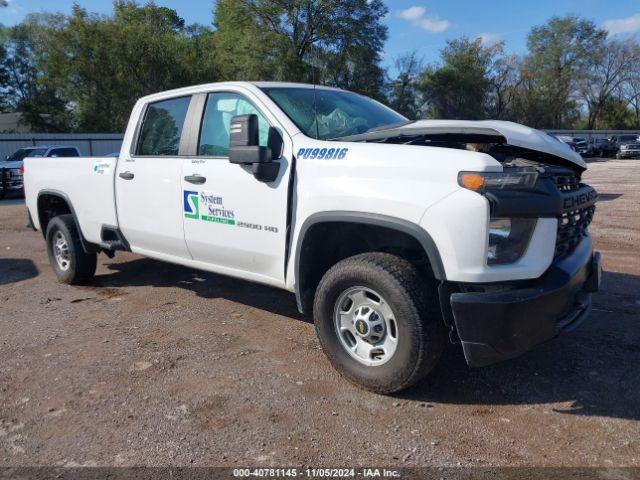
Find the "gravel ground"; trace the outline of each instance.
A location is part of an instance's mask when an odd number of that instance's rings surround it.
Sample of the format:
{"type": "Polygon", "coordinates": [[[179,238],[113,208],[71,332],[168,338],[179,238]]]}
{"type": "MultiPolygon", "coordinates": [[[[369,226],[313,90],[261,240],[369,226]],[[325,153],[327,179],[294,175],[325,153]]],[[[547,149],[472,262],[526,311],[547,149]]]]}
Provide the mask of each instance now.
{"type": "Polygon", "coordinates": [[[25,208],[21,200],[0,200],[0,466],[128,466],[132,465],[219,466],[354,466],[358,465],[419,466],[640,466],[640,258],[640,160],[592,161],[586,179],[602,193],[592,231],[606,269],[603,291],[595,297],[594,313],[582,328],[548,343],[521,358],[483,369],[467,369],[459,347],[451,346],[431,379],[402,395],[385,397],[361,391],[340,378],[320,351],[312,324],[297,313],[293,295],[278,290],[122,253],[112,260],[100,255],[97,279],[87,286],[65,286],[55,282],[40,233],[25,230],[25,208]]]}

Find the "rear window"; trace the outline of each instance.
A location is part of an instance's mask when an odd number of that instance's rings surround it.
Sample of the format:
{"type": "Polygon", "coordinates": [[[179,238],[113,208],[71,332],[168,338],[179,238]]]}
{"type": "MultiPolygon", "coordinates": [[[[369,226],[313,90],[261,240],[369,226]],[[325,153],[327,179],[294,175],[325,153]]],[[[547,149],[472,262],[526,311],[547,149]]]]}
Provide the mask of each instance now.
{"type": "Polygon", "coordinates": [[[57,149],[52,149],[50,153],[49,154],[50,157],[75,157],[79,156],[78,151],[74,148],[55,148],[57,149]]]}
{"type": "Polygon", "coordinates": [[[179,145],[184,122],[191,97],[187,96],[150,103],[146,110],[136,150],[136,155],[155,156],[173,156],[178,155],[179,145]]]}
{"type": "Polygon", "coordinates": [[[42,156],[46,153],[46,149],[32,148],[22,148],[13,153],[13,154],[6,159],[9,161],[18,161],[23,159],[26,157],[35,157],[42,156]]]}

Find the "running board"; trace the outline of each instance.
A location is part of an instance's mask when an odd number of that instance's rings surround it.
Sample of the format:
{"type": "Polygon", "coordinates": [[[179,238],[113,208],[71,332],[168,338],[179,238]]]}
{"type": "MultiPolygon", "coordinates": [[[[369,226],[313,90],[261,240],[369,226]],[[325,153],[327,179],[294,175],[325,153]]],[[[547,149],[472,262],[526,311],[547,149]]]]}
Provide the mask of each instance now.
{"type": "Polygon", "coordinates": [[[107,253],[117,251],[115,250],[130,251],[130,246],[122,234],[122,233],[117,227],[103,226],[101,232],[101,237],[102,241],[100,244],[101,248],[107,253]]]}

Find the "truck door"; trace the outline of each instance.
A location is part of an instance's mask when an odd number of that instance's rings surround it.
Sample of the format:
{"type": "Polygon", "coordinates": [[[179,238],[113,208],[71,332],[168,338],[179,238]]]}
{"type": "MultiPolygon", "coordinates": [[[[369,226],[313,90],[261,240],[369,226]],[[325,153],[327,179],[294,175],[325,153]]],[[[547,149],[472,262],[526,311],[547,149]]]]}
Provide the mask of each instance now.
{"type": "Polygon", "coordinates": [[[234,91],[217,91],[201,96],[201,121],[195,122],[197,131],[193,137],[195,155],[184,160],[182,185],[184,232],[188,248],[194,260],[202,262],[202,268],[275,285],[284,284],[284,264],[287,235],[287,205],[292,143],[277,123],[277,119],[261,105],[250,92],[234,91]],[[250,167],[230,163],[228,159],[230,136],[230,122],[234,115],[257,114],[259,121],[260,144],[266,146],[270,128],[274,128],[283,136],[284,144],[281,157],[276,161],[281,165],[275,182],[264,183],[254,178],[250,167]]]}
{"type": "Polygon", "coordinates": [[[142,114],[142,122],[139,126],[137,138],[131,152],[123,152],[118,160],[115,181],[116,202],[119,226],[134,252],[167,259],[176,258],[190,258],[184,239],[181,196],[181,180],[183,157],[179,156],[183,126],[191,100],[190,95],[160,101],[148,104],[142,114]]]}

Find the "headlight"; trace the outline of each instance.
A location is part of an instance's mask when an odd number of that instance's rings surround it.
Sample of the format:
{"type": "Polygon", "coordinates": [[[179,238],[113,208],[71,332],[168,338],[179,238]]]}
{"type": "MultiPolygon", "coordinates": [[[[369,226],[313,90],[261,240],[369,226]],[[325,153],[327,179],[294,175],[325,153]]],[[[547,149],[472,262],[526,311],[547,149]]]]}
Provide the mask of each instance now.
{"type": "Polygon", "coordinates": [[[491,218],[488,228],[489,242],[488,240],[487,262],[489,265],[513,263],[519,259],[525,252],[536,224],[536,219],[520,218],[491,218]]]}
{"type": "Polygon", "coordinates": [[[458,182],[460,186],[479,193],[483,193],[490,189],[518,189],[533,188],[538,178],[538,172],[530,170],[519,169],[506,172],[460,172],[458,175],[458,182]]]}
{"type": "Polygon", "coordinates": [[[623,145],[619,148],[622,150],[626,150],[628,149],[628,145],[623,145]]]}

